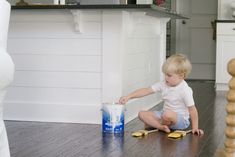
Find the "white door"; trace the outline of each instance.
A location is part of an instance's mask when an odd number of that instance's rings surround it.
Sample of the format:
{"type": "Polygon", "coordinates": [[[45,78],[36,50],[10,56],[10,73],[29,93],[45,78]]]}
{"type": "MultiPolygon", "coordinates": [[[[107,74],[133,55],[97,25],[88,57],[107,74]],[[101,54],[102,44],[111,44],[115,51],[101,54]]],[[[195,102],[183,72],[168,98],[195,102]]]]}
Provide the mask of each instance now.
{"type": "Polygon", "coordinates": [[[176,0],[176,9],[178,13],[185,15],[191,19],[185,20],[176,20],[176,52],[186,54],[192,62],[193,69],[191,75],[190,73],[189,79],[215,80],[215,67],[216,47],[216,43],[213,39],[213,30],[211,22],[215,20],[217,16],[217,1],[213,0],[176,0]]]}

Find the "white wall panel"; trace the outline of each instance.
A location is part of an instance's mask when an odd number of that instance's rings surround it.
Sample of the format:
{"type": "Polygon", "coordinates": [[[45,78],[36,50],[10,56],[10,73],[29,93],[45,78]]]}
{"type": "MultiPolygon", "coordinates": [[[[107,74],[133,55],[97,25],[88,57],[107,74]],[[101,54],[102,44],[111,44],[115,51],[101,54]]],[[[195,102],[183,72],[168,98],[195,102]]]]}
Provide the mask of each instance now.
{"type": "Polygon", "coordinates": [[[57,104],[67,104],[79,106],[80,105],[92,104],[96,104],[100,103],[101,95],[100,91],[102,90],[100,89],[89,89],[69,88],[48,88],[28,87],[18,87],[12,86],[10,87],[9,87],[5,102],[18,103],[20,102],[25,103],[29,102],[32,103],[44,103],[52,104],[50,103],[57,104]]]}
{"type": "Polygon", "coordinates": [[[124,82],[123,84],[127,86],[124,89],[124,93],[129,92],[128,87],[134,90],[138,88],[149,86],[156,82],[160,80],[160,75],[161,71],[159,71],[159,64],[156,64],[157,60],[161,57],[158,55],[160,51],[158,43],[159,41],[158,35],[161,31],[160,32],[159,22],[155,19],[154,21],[151,17],[145,16],[142,18],[138,17],[134,15],[130,18],[134,21],[135,27],[132,32],[127,35],[126,40],[127,45],[126,49],[127,53],[124,58],[126,68],[124,68],[124,82]],[[157,75],[153,75],[157,73],[157,75]]]}
{"type": "Polygon", "coordinates": [[[55,87],[62,88],[101,88],[100,81],[101,83],[100,73],[89,73],[83,72],[85,73],[79,72],[57,72],[37,71],[16,71],[15,74],[15,79],[12,84],[12,86],[34,87],[42,87],[49,88],[47,87],[57,88],[55,87]]]}
{"type": "MultiPolygon", "coordinates": [[[[12,11],[9,31],[8,50],[12,57],[16,67],[15,78],[7,94],[5,101],[6,110],[5,115],[6,119],[19,120],[53,121],[70,122],[79,122],[100,123],[96,120],[90,115],[95,115],[93,110],[87,106],[91,106],[96,110],[100,110],[101,92],[101,27],[101,11],[82,11],[80,22],[83,24],[83,32],[79,33],[75,31],[74,15],[68,10],[15,10],[12,11]],[[90,118],[86,117],[83,112],[92,117],[90,118]]],[[[96,116],[100,116],[98,111],[96,116]]]]}
{"type": "Polygon", "coordinates": [[[126,40],[127,44],[128,42],[127,47],[127,51],[128,55],[130,52],[130,54],[135,53],[133,54],[137,53],[140,53],[147,52],[151,50],[151,44],[153,43],[149,42],[155,38],[143,38],[145,39],[138,37],[128,37],[126,40]]]}
{"type": "Polygon", "coordinates": [[[43,10],[45,11],[39,10],[34,10],[33,12],[30,10],[12,10],[13,17],[12,15],[11,18],[11,22],[17,22],[21,23],[28,22],[32,23],[41,21],[42,22],[60,22],[65,21],[69,22],[74,19],[73,18],[73,17],[70,11],[71,10],[59,10],[61,11],[55,10],[43,10]]]}
{"type": "Polygon", "coordinates": [[[80,13],[80,19],[79,24],[82,25],[83,32],[78,34],[75,30],[74,16],[72,14],[70,10],[64,11],[66,10],[59,11],[57,10],[38,11],[33,12],[28,10],[24,11],[20,11],[13,11],[11,18],[11,24],[9,28],[9,36],[12,38],[64,38],[84,38],[84,37],[100,38],[101,34],[101,11],[90,11],[92,12],[87,11],[80,13]]]}
{"type": "MultiPolygon", "coordinates": [[[[160,72],[161,62],[158,60],[165,61],[165,54],[163,59],[161,57],[162,51],[165,51],[164,45],[160,45],[161,41],[166,41],[164,35],[160,36],[161,32],[163,35],[166,29],[160,25],[160,20],[151,18],[147,16],[143,18],[136,17],[135,14],[129,18],[136,22],[134,22],[135,28],[132,32],[127,35],[125,39],[126,47],[125,51],[128,52],[124,54],[123,81],[123,96],[139,88],[148,87],[161,79],[161,70],[160,72]]],[[[132,119],[141,110],[147,110],[161,101],[160,94],[155,94],[139,99],[135,99],[129,102],[127,106],[127,111],[126,115],[128,115],[128,119],[132,119]]],[[[127,19],[127,24],[132,21],[127,19]]]]}
{"type": "MultiPolygon", "coordinates": [[[[14,22],[40,22],[38,21],[45,22],[63,22],[61,21],[67,22],[71,22],[73,19],[73,17],[71,13],[71,10],[43,10],[45,11],[38,10],[34,10],[33,12],[30,10],[12,10],[12,14],[15,16],[11,16],[11,21],[14,22]]],[[[84,21],[97,22],[101,22],[101,15],[102,11],[98,11],[92,10],[87,11],[83,10],[81,15],[83,20],[84,21]]]]}
{"type": "Polygon", "coordinates": [[[20,38],[9,38],[8,41],[8,52],[11,54],[50,54],[61,55],[59,54],[68,55],[101,55],[101,39],[97,38],[83,38],[79,39],[73,38],[60,39],[54,38],[48,39],[50,38],[22,38],[18,37],[20,38]]]}
{"type": "Polygon", "coordinates": [[[144,53],[135,53],[137,54],[133,54],[127,55],[126,61],[127,59],[128,63],[127,61],[126,65],[129,70],[139,68],[144,68],[144,67],[146,64],[146,57],[144,53]]]}
{"type": "Polygon", "coordinates": [[[65,55],[11,55],[14,62],[16,66],[16,70],[20,70],[33,71],[33,70],[38,71],[56,71],[73,72],[71,71],[78,72],[101,72],[101,57],[99,56],[77,56],[69,55],[71,56],[65,55]]]}
{"type": "Polygon", "coordinates": [[[143,68],[139,68],[132,70],[128,70],[127,72],[128,74],[124,76],[129,76],[125,79],[127,82],[127,84],[134,84],[142,82],[146,81],[145,80],[146,74],[146,70],[143,68]]]}
{"type": "Polygon", "coordinates": [[[83,23],[83,33],[77,33],[75,30],[75,26],[73,22],[73,21],[69,22],[53,22],[33,22],[35,23],[29,22],[12,22],[12,23],[9,28],[9,37],[12,38],[17,38],[21,37],[22,38],[85,38],[100,38],[101,34],[101,26],[99,22],[93,22],[83,23]]]}

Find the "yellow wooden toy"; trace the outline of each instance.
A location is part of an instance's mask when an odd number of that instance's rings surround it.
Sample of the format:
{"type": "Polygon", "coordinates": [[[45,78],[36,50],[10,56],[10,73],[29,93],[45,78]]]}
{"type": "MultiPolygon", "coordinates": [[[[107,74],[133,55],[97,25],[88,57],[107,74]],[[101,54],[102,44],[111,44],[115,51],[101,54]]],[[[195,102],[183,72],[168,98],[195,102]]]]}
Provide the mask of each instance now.
{"type": "Polygon", "coordinates": [[[140,130],[132,133],[132,136],[135,137],[142,137],[148,135],[150,133],[152,133],[158,131],[158,129],[153,129],[155,130],[149,130],[151,131],[145,130],[140,130]]]}
{"type": "Polygon", "coordinates": [[[173,132],[168,134],[168,138],[177,139],[181,138],[185,136],[187,136],[185,135],[192,132],[192,130],[186,130],[188,131],[180,130],[176,130],[173,132]]]}

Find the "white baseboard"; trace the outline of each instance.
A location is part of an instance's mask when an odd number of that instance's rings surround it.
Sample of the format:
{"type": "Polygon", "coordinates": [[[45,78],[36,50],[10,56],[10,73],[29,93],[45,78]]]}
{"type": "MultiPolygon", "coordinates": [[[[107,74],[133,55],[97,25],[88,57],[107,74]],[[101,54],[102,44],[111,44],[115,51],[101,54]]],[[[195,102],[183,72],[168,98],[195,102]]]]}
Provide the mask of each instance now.
{"type": "Polygon", "coordinates": [[[228,84],[222,83],[216,83],[216,91],[228,91],[229,89],[228,84]]]}
{"type": "MultiPolygon", "coordinates": [[[[50,122],[74,123],[97,124],[101,124],[102,122],[102,117],[101,106],[95,105],[86,105],[80,106],[76,105],[60,104],[29,103],[23,102],[4,102],[4,120],[27,121],[50,122]]],[[[148,110],[161,102],[162,101],[156,101],[156,102],[148,105],[134,102],[130,103],[126,105],[125,122],[126,123],[130,122],[132,120],[138,116],[138,112],[141,110],[148,110]]]]}
{"type": "Polygon", "coordinates": [[[18,102],[5,102],[4,105],[4,120],[9,120],[30,121],[51,122],[77,123],[99,124],[101,123],[101,107],[96,104],[92,105],[85,105],[81,106],[81,105],[57,104],[32,103],[18,102]]]}

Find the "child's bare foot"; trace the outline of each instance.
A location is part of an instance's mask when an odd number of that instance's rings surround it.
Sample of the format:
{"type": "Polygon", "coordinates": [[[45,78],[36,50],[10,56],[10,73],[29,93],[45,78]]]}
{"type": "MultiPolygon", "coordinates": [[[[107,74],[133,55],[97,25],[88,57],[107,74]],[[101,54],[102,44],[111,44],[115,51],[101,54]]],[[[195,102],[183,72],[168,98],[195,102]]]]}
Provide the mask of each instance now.
{"type": "Polygon", "coordinates": [[[170,133],[170,130],[168,126],[166,125],[162,125],[162,128],[160,130],[167,132],[165,133],[170,133]]]}

